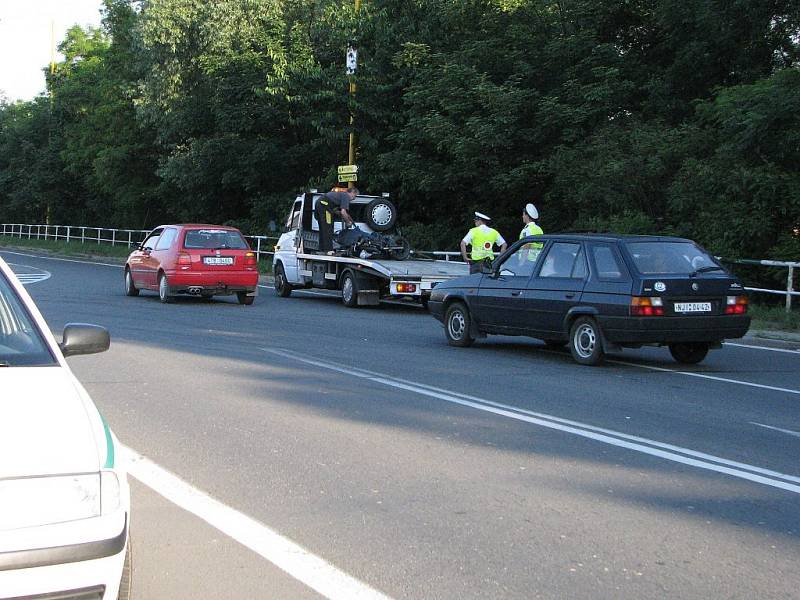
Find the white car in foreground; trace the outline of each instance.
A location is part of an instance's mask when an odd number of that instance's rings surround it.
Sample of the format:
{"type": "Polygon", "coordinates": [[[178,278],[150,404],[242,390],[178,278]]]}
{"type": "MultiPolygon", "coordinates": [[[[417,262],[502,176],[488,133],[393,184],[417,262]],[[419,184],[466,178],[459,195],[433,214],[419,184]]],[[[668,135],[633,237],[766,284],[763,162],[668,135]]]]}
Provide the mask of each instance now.
{"type": "Polygon", "coordinates": [[[73,600],[113,600],[130,598],[130,559],[129,536],[130,493],[126,474],[119,455],[119,443],[66,363],[64,356],[101,352],[109,347],[109,334],[102,326],[72,324],[65,326],[62,343],[57,343],[34,303],[5,262],[0,257],[0,599],[73,600]]]}

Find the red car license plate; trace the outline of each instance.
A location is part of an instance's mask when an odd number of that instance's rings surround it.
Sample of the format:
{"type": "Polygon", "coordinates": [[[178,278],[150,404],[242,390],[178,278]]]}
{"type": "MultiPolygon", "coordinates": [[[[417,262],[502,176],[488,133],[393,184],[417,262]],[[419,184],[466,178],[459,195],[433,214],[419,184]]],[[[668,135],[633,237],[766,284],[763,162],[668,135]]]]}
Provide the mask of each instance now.
{"type": "Polygon", "coordinates": [[[203,257],[203,263],[207,265],[232,265],[234,261],[233,257],[203,257]]]}

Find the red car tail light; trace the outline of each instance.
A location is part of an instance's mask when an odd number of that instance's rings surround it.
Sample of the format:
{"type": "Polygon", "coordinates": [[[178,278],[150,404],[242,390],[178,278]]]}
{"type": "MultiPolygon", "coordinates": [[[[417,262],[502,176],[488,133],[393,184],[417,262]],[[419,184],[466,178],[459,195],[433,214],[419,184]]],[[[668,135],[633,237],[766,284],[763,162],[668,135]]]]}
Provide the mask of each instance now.
{"type": "Polygon", "coordinates": [[[244,265],[252,267],[256,266],[257,262],[256,258],[255,253],[251,252],[247,252],[244,256],[244,265]]]}
{"type": "Polygon", "coordinates": [[[630,310],[631,316],[664,316],[663,300],[659,297],[632,297],[631,301],[630,310]]]}
{"type": "Polygon", "coordinates": [[[191,264],[191,256],[187,253],[179,253],[177,256],[177,264],[180,265],[186,266],[191,264]]]}
{"type": "Polygon", "coordinates": [[[749,302],[747,296],[728,296],[726,299],[725,314],[746,314],[749,302]]]}

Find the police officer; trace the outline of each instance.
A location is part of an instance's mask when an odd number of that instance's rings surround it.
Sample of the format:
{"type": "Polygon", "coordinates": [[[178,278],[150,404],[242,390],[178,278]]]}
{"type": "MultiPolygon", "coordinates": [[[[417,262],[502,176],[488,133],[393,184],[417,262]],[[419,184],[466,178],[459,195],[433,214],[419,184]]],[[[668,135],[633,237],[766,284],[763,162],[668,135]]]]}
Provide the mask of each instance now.
{"type": "Polygon", "coordinates": [[[359,193],[358,188],[350,188],[346,192],[333,190],[325,194],[318,199],[314,209],[319,227],[319,252],[328,252],[332,250],[333,221],[336,216],[341,216],[342,221],[349,227],[353,226],[354,222],[349,212],[349,205],[359,193]]]}
{"type": "Polygon", "coordinates": [[[532,203],[528,203],[523,210],[522,219],[525,225],[520,234],[519,239],[530,236],[543,234],[542,228],[535,222],[539,216],[538,211],[532,203]]]}
{"type": "MultiPolygon", "coordinates": [[[[525,224],[519,235],[519,240],[529,236],[542,235],[544,230],[534,221],[539,218],[538,211],[532,203],[528,203],[523,210],[522,217],[523,223],[525,224]]],[[[526,260],[532,263],[538,256],[539,252],[543,246],[542,242],[525,244],[520,255],[520,260],[526,260]]]]}
{"type": "Polygon", "coordinates": [[[460,247],[463,259],[470,264],[470,274],[475,273],[480,271],[480,264],[486,258],[494,259],[495,255],[493,249],[495,245],[500,246],[500,253],[504,252],[507,247],[507,243],[498,231],[488,226],[491,218],[483,213],[475,212],[474,217],[475,227],[469,230],[461,242],[460,247]],[[468,258],[467,254],[467,245],[471,245],[471,252],[468,258]]]}

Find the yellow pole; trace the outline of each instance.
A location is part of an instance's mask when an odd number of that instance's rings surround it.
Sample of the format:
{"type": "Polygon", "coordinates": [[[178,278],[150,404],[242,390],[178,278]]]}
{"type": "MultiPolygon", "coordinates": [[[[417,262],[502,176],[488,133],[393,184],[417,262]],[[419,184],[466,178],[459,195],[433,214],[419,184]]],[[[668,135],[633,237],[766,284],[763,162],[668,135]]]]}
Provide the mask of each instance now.
{"type": "MultiPolygon", "coordinates": [[[[350,120],[350,128],[348,154],[348,164],[352,165],[356,164],[356,139],[354,125],[354,116],[351,111],[350,120]]],[[[351,75],[349,83],[349,92],[352,99],[354,102],[357,88],[355,81],[355,75],[351,75]]],[[[355,10],[357,14],[360,9],[360,0],[355,0],[355,10]]],[[[348,181],[348,188],[354,187],[354,181],[348,181]]]]}

